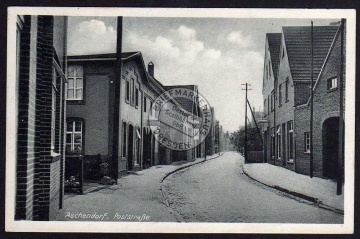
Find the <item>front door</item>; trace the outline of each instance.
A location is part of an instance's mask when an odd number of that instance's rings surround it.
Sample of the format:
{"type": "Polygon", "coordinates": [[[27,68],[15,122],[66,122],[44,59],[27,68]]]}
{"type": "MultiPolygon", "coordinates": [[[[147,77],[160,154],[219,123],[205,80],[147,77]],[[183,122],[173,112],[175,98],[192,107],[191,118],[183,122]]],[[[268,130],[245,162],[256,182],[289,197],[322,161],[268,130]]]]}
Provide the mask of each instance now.
{"type": "Polygon", "coordinates": [[[131,171],[133,170],[133,155],[134,147],[133,149],[134,137],[134,129],[132,125],[129,125],[128,143],[128,156],[127,160],[128,164],[128,170],[131,171]]]}
{"type": "Polygon", "coordinates": [[[338,155],[339,133],[339,118],[337,117],[333,117],[328,119],[323,123],[323,176],[328,178],[335,179],[336,177],[338,155]]]}

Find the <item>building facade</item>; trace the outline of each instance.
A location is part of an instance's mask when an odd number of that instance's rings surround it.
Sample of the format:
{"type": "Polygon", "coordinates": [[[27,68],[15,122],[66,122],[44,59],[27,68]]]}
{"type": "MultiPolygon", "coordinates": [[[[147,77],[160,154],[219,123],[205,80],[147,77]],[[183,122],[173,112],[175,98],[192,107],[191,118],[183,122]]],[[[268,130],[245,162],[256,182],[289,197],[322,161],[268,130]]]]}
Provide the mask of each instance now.
{"type": "MultiPolygon", "coordinates": [[[[67,123],[68,127],[67,136],[67,154],[70,159],[72,155],[83,155],[85,164],[94,165],[84,170],[90,173],[91,169],[100,165],[116,168],[118,177],[127,173],[149,167],[156,164],[169,163],[170,156],[165,150],[160,158],[159,143],[152,137],[148,118],[152,113],[152,106],[154,99],[164,91],[161,85],[147,72],[140,52],[122,53],[122,59],[120,89],[116,89],[114,85],[116,70],[116,54],[106,54],[79,56],[69,56],[68,74],[70,85],[67,89],[67,97],[68,106],[67,123]],[[118,150],[119,160],[115,163],[111,156],[115,154],[113,145],[114,129],[114,111],[116,90],[120,93],[118,118],[119,122],[118,140],[119,144],[118,150]],[[73,78],[77,85],[73,88],[70,84],[73,78]],[[80,92],[74,98],[73,92],[80,92]]],[[[110,171],[107,176],[113,175],[110,171]]],[[[95,169],[99,174],[99,168],[95,169]]]]}
{"type": "MultiPolygon", "coordinates": [[[[343,48],[343,59],[345,59],[345,45],[341,43],[341,32],[342,28],[339,26],[321,70],[314,84],[313,109],[314,114],[313,119],[313,157],[314,159],[313,172],[315,176],[335,179],[337,175],[339,146],[339,132],[340,100],[340,74],[342,74],[342,79],[345,87],[345,81],[346,77],[345,66],[342,73],[340,71],[340,66],[343,65],[341,54],[341,48],[343,48]]],[[[295,133],[297,136],[295,142],[299,147],[295,148],[297,157],[296,166],[297,172],[304,174],[309,174],[310,168],[310,147],[309,143],[310,131],[309,123],[310,119],[310,98],[306,103],[295,108],[295,133]]],[[[346,41],[343,38],[343,43],[346,41]]],[[[344,86],[343,91],[346,91],[344,86]]]]}
{"type": "MultiPolygon", "coordinates": [[[[304,174],[309,174],[309,147],[310,113],[308,106],[311,89],[311,27],[283,27],[282,33],[272,33],[267,35],[265,50],[264,74],[263,81],[264,115],[265,122],[262,127],[264,138],[264,153],[265,161],[304,174]]],[[[331,56],[330,52],[332,51],[334,43],[340,29],[338,25],[332,26],[317,26],[313,28],[313,82],[319,82],[325,68],[326,63],[331,56]]],[[[314,161],[316,176],[327,177],[324,173],[322,165],[324,160],[322,155],[318,153],[322,150],[316,150],[320,144],[322,135],[320,123],[316,123],[316,117],[325,117],[327,111],[334,107],[339,107],[339,104],[329,105],[327,101],[320,100],[314,101],[314,110],[316,116],[314,119],[314,161]],[[315,111],[318,107],[326,110],[315,111]]],[[[323,97],[320,92],[321,87],[317,86],[314,90],[314,99],[323,97]]]]}
{"type": "Polygon", "coordinates": [[[17,23],[17,109],[18,118],[17,141],[15,220],[52,220],[63,206],[64,186],[64,171],[65,149],[64,138],[66,107],[65,99],[66,67],[66,40],[67,18],[51,16],[25,16],[18,16],[17,23]]]}
{"type": "MultiPolygon", "coordinates": [[[[150,62],[147,70],[144,64],[141,52],[121,53],[121,77],[118,90],[114,85],[116,74],[116,54],[105,54],[74,56],[68,56],[68,75],[67,100],[68,104],[67,115],[67,137],[66,146],[68,159],[80,157],[84,157],[84,176],[87,180],[91,176],[97,175],[97,179],[103,176],[112,176],[118,178],[130,172],[139,170],[160,164],[170,164],[174,161],[191,160],[201,154],[201,144],[196,148],[188,150],[172,150],[157,141],[153,135],[149,119],[156,117],[160,113],[153,110],[153,105],[156,98],[166,91],[175,88],[184,88],[197,92],[197,86],[192,85],[178,86],[163,86],[154,76],[154,64],[150,62]],[[114,134],[116,134],[114,127],[114,120],[118,120],[119,124],[118,135],[118,151],[114,153],[114,134]],[[119,95],[119,115],[114,117],[116,95],[119,95]],[[113,159],[115,154],[119,155],[118,159],[113,159]],[[116,169],[115,173],[111,172],[116,169]]],[[[180,97],[171,101],[165,106],[171,108],[175,105],[195,115],[199,115],[198,106],[192,101],[180,97]]]]}

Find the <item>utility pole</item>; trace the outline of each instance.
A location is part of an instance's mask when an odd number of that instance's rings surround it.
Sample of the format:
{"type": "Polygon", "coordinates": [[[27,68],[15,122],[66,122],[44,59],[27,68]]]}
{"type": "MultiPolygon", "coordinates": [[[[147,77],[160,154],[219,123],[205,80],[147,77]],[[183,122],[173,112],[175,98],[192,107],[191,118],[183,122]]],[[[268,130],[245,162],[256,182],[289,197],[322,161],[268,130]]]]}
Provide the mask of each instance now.
{"type": "Polygon", "coordinates": [[[241,90],[245,90],[245,95],[246,99],[245,100],[245,140],[244,151],[244,155],[245,163],[249,162],[248,161],[247,154],[247,100],[248,102],[247,94],[248,90],[252,90],[253,89],[248,89],[248,86],[252,86],[250,84],[246,83],[245,84],[241,84],[241,85],[245,85],[245,89],[243,89],[241,90]]]}
{"type": "Polygon", "coordinates": [[[344,86],[343,77],[344,51],[343,53],[344,47],[344,31],[345,19],[341,19],[341,37],[340,66],[339,79],[340,101],[340,105],[339,126],[339,135],[338,156],[337,178],[337,195],[341,195],[342,193],[343,175],[343,161],[344,151],[343,153],[344,129],[344,112],[343,100],[344,96],[343,94],[344,86]]]}
{"type": "Polygon", "coordinates": [[[120,102],[120,85],[122,69],[121,70],[122,64],[121,60],[122,50],[122,37],[123,19],[121,16],[117,18],[117,32],[116,55],[116,71],[114,83],[115,95],[114,99],[113,128],[113,132],[114,132],[112,141],[113,141],[112,149],[113,171],[113,178],[116,180],[118,177],[118,166],[119,134],[119,122],[120,108],[119,110],[120,102]]]}
{"type": "Polygon", "coordinates": [[[311,20],[311,79],[310,104],[311,104],[310,107],[310,178],[313,178],[313,23],[311,20]]]}

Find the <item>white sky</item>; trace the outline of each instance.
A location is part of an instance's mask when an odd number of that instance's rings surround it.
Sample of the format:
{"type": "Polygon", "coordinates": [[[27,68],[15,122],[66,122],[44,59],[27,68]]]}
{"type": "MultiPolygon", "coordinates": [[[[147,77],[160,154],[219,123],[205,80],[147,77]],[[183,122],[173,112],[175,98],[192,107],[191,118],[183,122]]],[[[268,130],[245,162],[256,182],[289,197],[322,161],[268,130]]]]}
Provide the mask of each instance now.
{"type": "MultiPolygon", "coordinates": [[[[248,96],[250,102],[257,110],[262,109],[263,102],[262,93],[262,83],[265,37],[266,33],[276,32],[281,33],[281,26],[310,26],[310,19],[247,19],[173,18],[136,18],[124,17],[123,22],[123,52],[132,51],[141,51],[146,65],[151,61],[155,64],[155,77],[165,85],[180,84],[195,84],[199,86],[199,92],[209,101],[210,105],[215,107],[215,116],[225,130],[234,131],[238,129],[240,125],[244,125],[245,93],[241,84],[250,83],[253,90],[249,91],[248,96]]],[[[116,48],[116,17],[69,17],[68,42],[68,55],[106,53],[114,53],[116,48]]],[[[315,25],[327,25],[334,20],[322,20],[312,19],[315,25]]]]}

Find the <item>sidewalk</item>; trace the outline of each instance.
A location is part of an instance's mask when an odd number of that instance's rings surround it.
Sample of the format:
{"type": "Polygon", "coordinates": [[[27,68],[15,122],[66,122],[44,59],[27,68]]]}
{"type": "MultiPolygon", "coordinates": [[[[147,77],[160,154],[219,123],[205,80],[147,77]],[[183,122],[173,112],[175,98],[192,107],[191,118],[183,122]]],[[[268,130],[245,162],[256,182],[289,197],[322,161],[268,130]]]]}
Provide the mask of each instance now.
{"type": "MultiPolygon", "coordinates": [[[[123,215],[129,214],[134,215],[143,215],[145,214],[150,216],[149,221],[155,222],[160,221],[169,222],[177,220],[167,208],[166,200],[163,196],[161,187],[161,183],[166,177],[174,172],[192,165],[204,162],[204,158],[198,158],[192,161],[183,161],[175,162],[170,165],[157,165],[122,177],[117,180],[118,185],[102,185],[94,183],[89,183],[84,186],[84,194],[80,195],[76,194],[65,194],[64,208],[59,213],[56,220],[71,220],[90,220],[79,218],[75,219],[67,215],[83,212],[87,214],[108,215],[100,220],[109,221],[116,221],[121,220],[116,217],[117,213],[123,215]]],[[[220,156],[217,154],[207,157],[208,160],[220,156]]]]}
{"type": "Polygon", "coordinates": [[[252,164],[244,164],[243,169],[244,173],[251,178],[261,183],[274,188],[316,203],[320,207],[328,209],[336,212],[343,213],[344,209],[344,195],[336,196],[336,182],[329,180],[318,178],[311,178],[305,175],[299,174],[284,168],[265,163],[254,163],[252,164]]]}
{"type": "MultiPolygon", "coordinates": [[[[165,173],[163,179],[162,178],[161,183],[165,178],[174,173],[185,168],[190,167],[196,164],[203,163],[205,160],[205,157],[197,158],[191,161],[176,161],[169,165],[159,165],[154,167],[160,168],[162,167],[172,169],[172,170],[165,173]]],[[[93,182],[84,182],[83,193],[84,194],[85,194],[97,191],[103,189],[111,187],[113,185],[103,185],[99,183],[93,182]]],[[[221,155],[217,153],[213,155],[207,156],[207,160],[210,160],[216,158],[221,155]]],[[[135,172],[135,174],[138,174],[139,170],[138,172],[135,172]]],[[[117,180],[121,180],[121,178],[117,180]]],[[[145,169],[144,169],[142,170],[147,170],[145,169]]],[[[223,153],[220,154],[222,155],[223,153]]]]}

